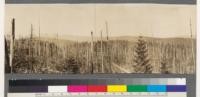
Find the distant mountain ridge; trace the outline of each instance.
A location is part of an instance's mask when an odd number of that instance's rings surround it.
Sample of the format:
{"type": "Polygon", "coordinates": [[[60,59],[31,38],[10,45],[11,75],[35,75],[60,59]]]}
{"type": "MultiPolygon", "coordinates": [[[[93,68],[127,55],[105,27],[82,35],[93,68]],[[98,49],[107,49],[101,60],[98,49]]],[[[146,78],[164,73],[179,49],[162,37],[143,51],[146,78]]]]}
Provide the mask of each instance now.
{"type": "MultiPolygon", "coordinates": [[[[76,42],[88,42],[86,41],[90,42],[91,41],[91,37],[85,36],[69,36],[65,37],[60,37],[56,38],[48,37],[43,37],[39,39],[43,41],[57,41],[61,42],[63,41],[67,42],[65,41],[76,42]]],[[[191,40],[191,38],[183,38],[177,37],[165,38],[149,37],[143,37],[144,40],[149,41],[155,40],[159,40],[168,41],[166,40],[172,41],[176,41],[187,40],[191,40]]],[[[115,37],[109,37],[109,40],[122,40],[133,41],[131,42],[137,41],[139,37],[133,36],[117,36],[115,37]]],[[[102,39],[99,37],[93,37],[94,42],[95,41],[100,40],[102,39]]],[[[103,40],[107,40],[107,38],[105,37],[103,37],[103,40]]],[[[37,38],[36,36],[34,39],[39,40],[38,36],[37,38]]],[[[193,40],[195,40],[194,37],[193,40]]]]}

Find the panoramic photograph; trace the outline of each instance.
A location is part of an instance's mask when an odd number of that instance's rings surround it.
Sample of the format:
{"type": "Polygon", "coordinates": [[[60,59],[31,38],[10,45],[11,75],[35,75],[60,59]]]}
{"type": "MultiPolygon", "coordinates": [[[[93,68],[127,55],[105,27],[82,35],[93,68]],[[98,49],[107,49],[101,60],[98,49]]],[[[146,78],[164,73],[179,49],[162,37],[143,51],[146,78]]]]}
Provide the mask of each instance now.
{"type": "Polygon", "coordinates": [[[5,4],[5,73],[34,74],[113,74],[124,73],[133,74],[194,74],[196,69],[196,5],[182,4],[131,4],[117,4],[5,4]]]}

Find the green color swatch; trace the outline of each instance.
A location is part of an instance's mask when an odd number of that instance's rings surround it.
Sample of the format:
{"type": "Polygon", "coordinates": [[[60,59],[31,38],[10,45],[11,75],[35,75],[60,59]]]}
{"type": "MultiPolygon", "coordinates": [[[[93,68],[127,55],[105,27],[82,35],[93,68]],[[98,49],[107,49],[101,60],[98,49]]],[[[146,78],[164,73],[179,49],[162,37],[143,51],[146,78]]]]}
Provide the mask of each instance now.
{"type": "Polygon", "coordinates": [[[127,85],[127,91],[130,92],[147,92],[147,86],[145,85],[127,85]]]}

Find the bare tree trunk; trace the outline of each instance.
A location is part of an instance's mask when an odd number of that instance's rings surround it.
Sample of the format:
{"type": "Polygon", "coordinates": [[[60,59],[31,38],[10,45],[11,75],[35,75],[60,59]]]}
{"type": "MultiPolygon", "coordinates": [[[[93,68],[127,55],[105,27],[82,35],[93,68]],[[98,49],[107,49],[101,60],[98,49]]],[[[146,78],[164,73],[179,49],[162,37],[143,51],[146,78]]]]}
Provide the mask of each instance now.
{"type": "Polygon", "coordinates": [[[104,73],[104,63],[103,60],[104,62],[103,58],[104,60],[103,55],[103,49],[102,45],[103,47],[102,38],[102,30],[101,32],[101,61],[102,69],[102,73],[104,73]]]}
{"type": "Polygon", "coordinates": [[[108,24],[106,20],[105,24],[106,26],[107,40],[107,51],[108,65],[109,65],[108,68],[108,72],[111,73],[112,73],[111,60],[111,56],[109,46],[110,46],[109,43],[109,37],[108,28],[108,24]]]}
{"type": "Polygon", "coordinates": [[[13,17],[12,22],[12,30],[10,44],[10,61],[9,61],[11,69],[11,73],[13,73],[13,63],[14,51],[14,47],[15,33],[15,20],[13,17]]]}
{"type": "Polygon", "coordinates": [[[38,56],[40,56],[40,48],[41,50],[40,46],[41,48],[40,40],[41,42],[40,37],[40,19],[39,22],[39,41],[38,52],[38,56]]]}
{"type": "Polygon", "coordinates": [[[57,32],[56,45],[57,43],[56,48],[56,58],[58,58],[59,54],[58,48],[59,42],[59,37],[57,32]]]}
{"type": "Polygon", "coordinates": [[[194,51],[193,46],[194,46],[193,42],[192,29],[191,18],[190,21],[190,26],[191,40],[192,52],[192,56],[193,64],[191,64],[192,66],[190,67],[192,67],[190,72],[192,73],[194,70],[195,67],[196,69],[195,65],[196,67],[195,63],[196,64],[194,51]]]}
{"type": "Polygon", "coordinates": [[[86,54],[87,59],[86,62],[86,66],[85,70],[86,72],[90,70],[87,68],[91,68],[89,66],[89,46],[87,42],[86,48],[86,52],[87,56],[86,54]]]}
{"type": "Polygon", "coordinates": [[[33,25],[31,23],[31,29],[30,42],[29,49],[30,47],[30,54],[29,52],[30,56],[30,61],[29,59],[30,63],[30,65],[31,69],[30,67],[32,73],[33,71],[33,67],[34,69],[33,65],[32,60],[33,62],[33,46],[32,48],[33,44],[33,40],[32,42],[33,38],[33,25]]]}
{"type": "Polygon", "coordinates": [[[94,66],[93,59],[93,49],[94,51],[93,46],[93,32],[91,32],[91,74],[95,73],[94,72],[94,67],[93,64],[94,66]]]}
{"type": "Polygon", "coordinates": [[[9,55],[7,42],[6,38],[4,38],[5,46],[5,72],[7,73],[11,73],[11,68],[9,62],[9,55]]]}

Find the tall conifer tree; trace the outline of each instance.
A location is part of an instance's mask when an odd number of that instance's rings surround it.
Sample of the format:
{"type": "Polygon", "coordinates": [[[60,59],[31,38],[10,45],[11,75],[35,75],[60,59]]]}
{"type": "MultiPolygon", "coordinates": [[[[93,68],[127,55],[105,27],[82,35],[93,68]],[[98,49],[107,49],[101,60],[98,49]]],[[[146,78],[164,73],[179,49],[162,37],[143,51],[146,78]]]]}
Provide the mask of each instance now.
{"type": "Polygon", "coordinates": [[[135,72],[138,73],[152,73],[152,67],[150,63],[149,62],[150,60],[148,58],[148,51],[147,44],[141,35],[138,40],[137,45],[135,51],[136,55],[135,53],[135,61],[134,59],[135,65],[134,64],[135,70],[135,72]]]}

